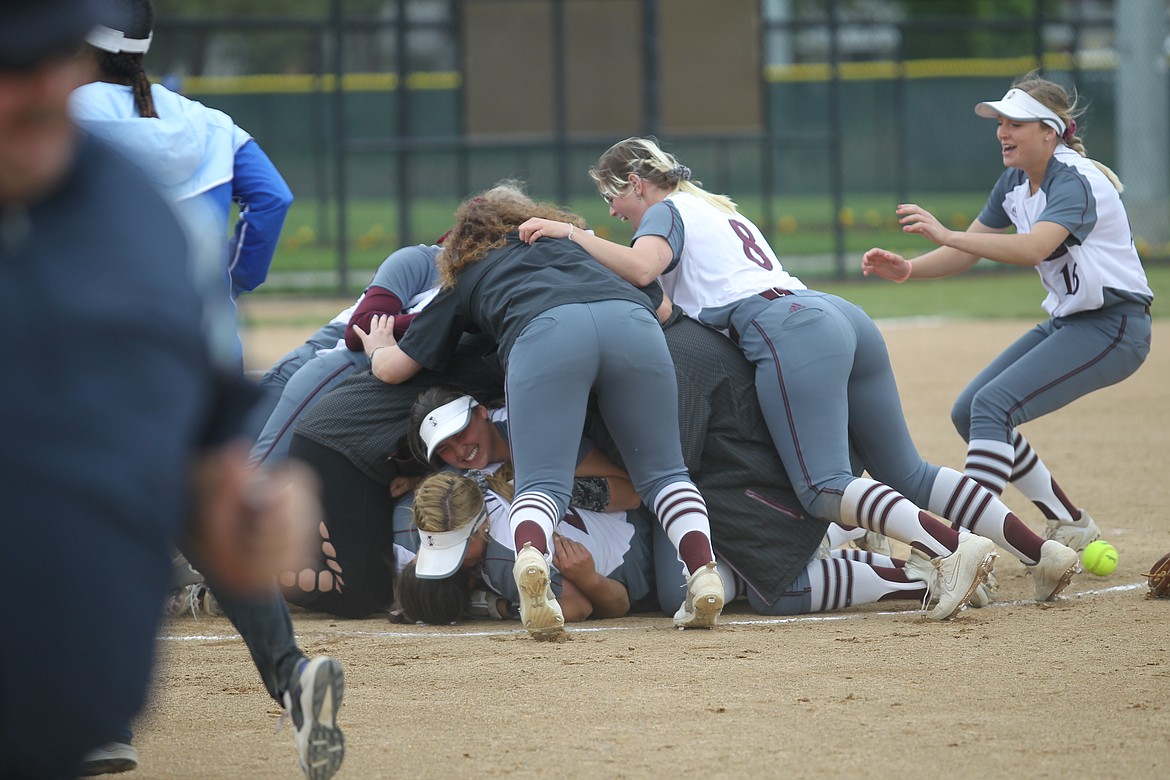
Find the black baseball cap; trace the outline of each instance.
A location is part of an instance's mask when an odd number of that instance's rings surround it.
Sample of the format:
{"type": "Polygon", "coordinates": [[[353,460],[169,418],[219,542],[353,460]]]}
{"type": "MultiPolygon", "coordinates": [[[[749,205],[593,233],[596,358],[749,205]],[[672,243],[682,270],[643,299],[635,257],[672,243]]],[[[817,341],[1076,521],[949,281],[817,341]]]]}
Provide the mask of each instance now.
{"type": "Polygon", "coordinates": [[[87,32],[100,23],[116,28],[126,22],[125,13],[107,0],[0,0],[0,69],[15,70],[30,68],[53,57],[65,54],[82,43],[87,32]]]}

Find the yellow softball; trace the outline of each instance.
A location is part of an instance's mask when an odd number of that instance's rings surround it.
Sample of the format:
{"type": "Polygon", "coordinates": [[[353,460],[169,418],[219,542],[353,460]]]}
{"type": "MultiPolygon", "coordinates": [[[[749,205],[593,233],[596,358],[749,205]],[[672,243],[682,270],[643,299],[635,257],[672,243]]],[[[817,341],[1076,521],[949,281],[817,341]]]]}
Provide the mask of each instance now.
{"type": "Polygon", "coordinates": [[[1089,544],[1082,552],[1082,565],[1085,570],[1097,576],[1106,576],[1116,569],[1118,562],[1118,553],[1112,544],[1103,540],[1098,540],[1089,544]]]}

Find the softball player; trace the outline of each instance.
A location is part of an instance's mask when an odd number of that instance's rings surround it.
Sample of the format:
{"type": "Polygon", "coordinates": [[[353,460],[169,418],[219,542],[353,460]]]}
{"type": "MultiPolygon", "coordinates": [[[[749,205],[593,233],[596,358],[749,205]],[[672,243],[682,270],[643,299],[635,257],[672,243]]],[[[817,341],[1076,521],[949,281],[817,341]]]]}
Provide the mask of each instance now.
{"type": "MultiPolygon", "coordinates": [[[[142,67],[153,37],[153,8],[148,0],[122,0],[114,5],[132,20],[120,30],[100,26],[91,31],[86,40],[96,53],[100,80],[79,87],[71,97],[70,110],[78,125],[123,152],[128,159],[137,164],[192,223],[193,230],[202,241],[220,241],[227,235],[233,203],[240,209],[231,244],[216,247],[224,265],[216,270],[225,286],[224,304],[234,316],[237,295],[255,289],[265,280],[293,194],[262,148],[226,114],[183,97],[158,84],[151,84],[142,67]]],[[[233,348],[238,362],[242,359],[242,346],[236,333],[233,348]]]]}
{"type": "Polygon", "coordinates": [[[518,492],[510,511],[511,535],[518,553],[514,574],[521,593],[521,615],[527,629],[538,638],[563,633],[563,614],[548,586],[549,536],[567,508],[576,454],[590,391],[596,391],[599,407],[616,439],[636,488],[663,524],[690,576],[689,594],[674,621],[681,627],[713,627],[723,606],[723,586],[714,568],[706,506],[683,465],[677,430],[677,396],[671,359],[649,297],[596,263],[569,239],[528,246],[515,235],[516,227],[531,214],[570,217],[552,207],[537,204],[516,189],[505,185],[464,203],[457,212],[456,224],[446,240],[440,267],[444,290],[418,317],[399,345],[386,318],[372,320],[370,334],[361,333],[376,376],[388,382],[403,382],[424,366],[440,370],[461,332],[469,327],[481,328],[496,340],[505,370],[513,458],[518,492]]]}
{"type": "MultiPolygon", "coordinates": [[[[1077,554],[1060,543],[1040,540],[993,495],[969,477],[922,461],[908,433],[884,341],[874,323],[860,308],[836,296],[812,290],[785,271],[760,231],[725,197],[708,193],[690,181],[691,171],[661,150],[653,139],[630,138],[608,149],[590,172],[615,217],[633,222],[633,245],[625,247],[581,231],[572,237],[600,262],[635,284],[646,284],[661,275],[666,292],[685,312],[707,325],[728,332],[756,368],[756,388],[768,428],[802,505],[815,517],[866,528],[907,543],[940,567],[942,581],[955,584],[930,615],[945,620],[963,607],[990,567],[996,542],[1033,568],[1037,600],[1054,598],[1077,571],[1077,554]],[[931,532],[926,508],[979,535],[962,537],[955,548],[931,532]],[[874,479],[854,476],[848,452],[851,440],[874,479]]],[[[519,228],[522,239],[567,235],[567,225],[546,220],[531,220],[519,228]]]]}
{"type": "Polygon", "coordinates": [[[358,336],[351,331],[354,324],[367,326],[373,316],[384,314],[394,317],[396,333],[404,333],[413,317],[437,293],[438,273],[435,260],[440,249],[437,245],[419,245],[396,250],[381,263],[370,284],[353,305],[340,313],[299,347],[283,356],[259,381],[266,398],[252,414],[264,421],[250,455],[252,463],[277,462],[286,458],[294,425],[320,398],[353,373],[368,369],[369,363],[358,336]]]}
{"type": "Polygon", "coordinates": [[[912,261],[882,248],[865,252],[862,271],[899,282],[912,278],[939,278],[963,272],[983,258],[1002,263],[1035,267],[1048,294],[1042,305],[1051,316],[1012,344],[979,374],[960,395],[952,409],[952,421],[968,445],[965,473],[997,495],[1012,481],[1048,518],[1045,536],[1081,550],[1100,535],[1096,524],[1086,511],[1073,504],[1017,428],[1021,424],[1055,410],[1092,391],[1121,381],[1143,364],[1150,347],[1152,294],[1135,247],[1121,197],[1122,185],[1110,168],[1087,158],[1074,117],[1079,113],[1064,88],[1033,73],[1020,78],[1001,100],[978,103],[975,113],[998,120],[997,134],[1005,168],[979,217],[964,231],[946,230],[929,211],[910,203],[897,208],[904,232],[920,234],[940,246],[912,261]]]}
{"type": "MultiPolygon", "coordinates": [[[[510,532],[509,513],[512,486],[501,474],[472,471],[465,475],[444,472],[430,477],[415,491],[414,518],[420,539],[413,575],[418,581],[405,588],[416,595],[415,604],[402,603],[406,613],[432,623],[450,622],[462,616],[462,603],[455,614],[424,616],[418,607],[430,601],[422,594],[428,583],[453,577],[461,568],[473,568],[490,593],[513,605],[521,600],[511,573],[516,557],[510,532]]],[[[569,622],[595,617],[621,617],[629,612],[632,605],[650,593],[650,525],[640,511],[604,513],[570,507],[553,534],[551,584],[569,622]]],[[[499,618],[502,614],[491,609],[489,600],[488,616],[499,618]]]]}

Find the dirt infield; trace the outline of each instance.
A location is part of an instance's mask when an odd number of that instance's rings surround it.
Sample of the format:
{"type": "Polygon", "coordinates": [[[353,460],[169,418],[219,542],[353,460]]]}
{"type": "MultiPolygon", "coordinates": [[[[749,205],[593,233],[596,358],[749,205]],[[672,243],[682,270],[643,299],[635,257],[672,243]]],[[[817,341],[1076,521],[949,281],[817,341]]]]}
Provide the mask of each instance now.
{"type": "MultiPolygon", "coordinates": [[[[665,618],[639,617],[577,624],[562,644],[531,642],[514,624],[478,623],[446,628],[393,626],[382,618],[348,621],[307,614],[294,614],[300,644],[310,654],[329,653],[345,664],[347,688],[340,720],[349,742],[340,778],[579,777],[583,778],[896,777],[1164,777],[1170,764],[1170,663],[1170,602],[1147,599],[1142,573],[1170,547],[1165,447],[1170,413],[1170,328],[1156,323],[1154,354],[1136,376],[1023,429],[1075,501],[1089,508],[1120,554],[1118,571],[1104,579],[1081,574],[1058,604],[1029,603],[1031,584],[1016,559],[999,557],[1000,602],[943,624],[928,622],[914,609],[871,608],[784,620],[760,618],[733,604],[718,630],[678,632],[665,618]]],[[[164,626],[156,695],[138,727],[139,778],[298,778],[291,730],[273,731],[280,710],[266,695],[244,647],[227,620],[185,617],[164,626]]],[[[1028,325],[1020,322],[884,323],[910,426],[925,458],[961,468],[964,448],[948,422],[950,403],[972,374],[1028,325]]],[[[254,329],[247,340],[254,364],[264,366],[313,328],[254,329]]],[[[1005,499],[1035,529],[1044,526],[1040,513],[1011,488],[1005,499]]]]}

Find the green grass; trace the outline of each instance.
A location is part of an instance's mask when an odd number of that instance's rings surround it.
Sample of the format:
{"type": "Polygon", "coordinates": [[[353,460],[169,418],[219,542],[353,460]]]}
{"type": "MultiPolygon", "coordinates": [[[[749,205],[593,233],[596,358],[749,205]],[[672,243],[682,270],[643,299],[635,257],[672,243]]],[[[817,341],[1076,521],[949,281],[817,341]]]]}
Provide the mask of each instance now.
{"type": "MultiPolygon", "coordinates": [[[[990,271],[977,270],[952,278],[895,284],[884,280],[867,278],[842,282],[809,277],[803,279],[810,287],[834,293],[859,305],[873,318],[888,318],[922,316],[942,316],[958,318],[1046,320],[1048,314],[1040,307],[1046,292],[1033,269],[1007,269],[990,271]]],[[[1146,264],[1147,277],[1156,296],[1151,311],[1155,317],[1170,315],[1170,263],[1159,262],[1146,264]]]]}
{"type": "MultiPolygon", "coordinates": [[[[834,225],[838,217],[845,229],[845,252],[856,255],[876,245],[914,254],[927,249],[923,241],[900,233],[894,216],[895,198],[891,195],[851,195],[837,217],[827,196],[807,196],[775,198],[770,221],[765,219],[763,204],[759,197],[740,199],[740,211],[763,227],[781,258],[822,257],[835,253],[834,225]]],[[[289,213],[273,268],[277,272],[326,271],[337,267],[336,233],[337,221],[335,204],[298,198],[289,213]]],[[[348,266],[360,280],[354,283],[359,287],[388,254],[404,244],[398,211],[394,201],[378,199],[354,199],[347,204],[348,266]]],[[[454,199],[417,199],[410,204],[410,240],[414,243],[430,242],[447,230],[458,202],[454,199]]],[[[920,197],[942,220],[957,227],[966,227],[982,207],[985,195],[943,193],[920,197]]],[[[596,196],[573,198],[567,206],[580,215],[600,234],[615,241],[627,242],[632,235],[629,225],[609,217],[606,205],[596,196]]],[[[786,260],[786,265],[799,272],[806,270],[786,260]]]]}
{"type": "MultiPolygon", "coordinates": [[[[902,234],[893,216],[894,197],[885,195],[850,196],[846,202],[846,281],[838,281],[834,260],[833,214],[829,198],[821,196],[776,198],[769,238],[786,268],[813,287],[838,294],[862,306],[875,318],[930,316],[1043,319],[1044,290],[1034,270],[1006,268],[989,263],[956,278],[900,284],[860,277],[860,255],[871,246],[882,246],[913,257],[931,248],[926,240],[902,234]]],[[[327,236],[336,229],[333,205],[298,199],[289,215],[269,281],[259,294],[294,291],[311,295],[358,294],[385,256],[400,247],[397,210],[392,200],[351,200],[347,210],[350,239],[348,289],[338,291],[336,250],[327,236]],[[315,272],[312,282],[282,283],[282,272],[315,272]]],[[[420,243],[434,240],[449,228],[456,200],[420,199],[411,204],[412,240],[420,243]]],[[[985,194],[933,193],[915,198],[949,224],[965,227],[983,205],[985,194]]],[[[624,243],[631,237],[630,226],[609,217],[607,208],[599,197],[574,198],[568,206],[585,218],[602,236],[624,243]]],[[[1148,260],[1145,267],[1156,296],[1153,311],[1156,317],[1170,314],[1170,260],[1148,260]]],[[[746,198],[738,202],[743,213],[763,225],[761,200],[746,198]]]]}

